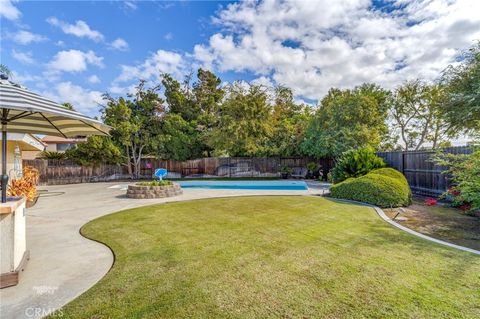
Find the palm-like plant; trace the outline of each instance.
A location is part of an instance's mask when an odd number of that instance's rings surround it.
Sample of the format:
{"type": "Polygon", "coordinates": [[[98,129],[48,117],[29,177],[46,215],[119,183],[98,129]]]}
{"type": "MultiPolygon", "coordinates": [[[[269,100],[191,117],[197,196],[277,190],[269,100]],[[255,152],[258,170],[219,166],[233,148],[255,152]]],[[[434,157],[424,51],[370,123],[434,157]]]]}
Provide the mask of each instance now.
{"type": "Polygon", "coordinates": [[[51,160],[63,160],[68,158],[67,154],[66,153],[51,151],[43,151],[37,157],[38,159],[51,160]]]}
{"type": "Polygon", "coordinates": [[[3,79],[7,79],[12,77],[12,72],[6,65],[2,64],[0,64],[0,77],[3,79]]]}

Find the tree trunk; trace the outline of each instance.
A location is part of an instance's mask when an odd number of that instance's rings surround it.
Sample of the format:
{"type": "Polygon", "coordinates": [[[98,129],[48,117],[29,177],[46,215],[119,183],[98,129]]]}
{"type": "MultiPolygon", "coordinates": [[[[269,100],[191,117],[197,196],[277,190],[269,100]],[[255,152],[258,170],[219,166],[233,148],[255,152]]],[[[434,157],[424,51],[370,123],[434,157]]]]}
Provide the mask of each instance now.
{"type": "Polygon", "coordinates": [[[138,177],[137,167],[136,163],[137,163],[136,149],[136,145],[132,143],[132,156],[133,164],[133,175],[136,180],[138,177]]]}
{"type": "Polygon", "coordinates": [[[137,156],[135,160],[135,172],[138,179],[140,177],[140,173],[141,167],[140,169],[141,163],[142,154],[144,146],[141,146],[138,152],[137,156]]]}
{"type": "Polygon", "coordinates": [[[127,164],[127,171],[130,176],[131,179],[133,179],[133,175],[132,171],[131,162],[130,150],[129,146],[124,147],[126,148],[127,164]]]}
{"type": "Polygon", "coordinates": [[[404,143],[405,144],[404,151],[408,151],[409,150],[408,147],[408,142],[405,136],[405,127],[403,126],[400,127],[401,131],[401,136],[404,143]]]}

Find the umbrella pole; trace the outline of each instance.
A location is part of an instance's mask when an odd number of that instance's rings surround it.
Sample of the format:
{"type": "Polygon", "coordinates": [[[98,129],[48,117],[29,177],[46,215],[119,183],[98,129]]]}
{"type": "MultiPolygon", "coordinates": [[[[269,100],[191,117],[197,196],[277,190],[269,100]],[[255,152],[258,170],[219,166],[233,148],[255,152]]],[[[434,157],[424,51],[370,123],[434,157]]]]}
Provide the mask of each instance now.
{"type": "Polygon", "coordinates": [[[7,172],[7,127],[6,112],[5,108],[3,111],[2,122],[2,166],[1,187],[2,187],[1,202],[6,204],[7,198],[8,176],[6,172],[7,172]]]}

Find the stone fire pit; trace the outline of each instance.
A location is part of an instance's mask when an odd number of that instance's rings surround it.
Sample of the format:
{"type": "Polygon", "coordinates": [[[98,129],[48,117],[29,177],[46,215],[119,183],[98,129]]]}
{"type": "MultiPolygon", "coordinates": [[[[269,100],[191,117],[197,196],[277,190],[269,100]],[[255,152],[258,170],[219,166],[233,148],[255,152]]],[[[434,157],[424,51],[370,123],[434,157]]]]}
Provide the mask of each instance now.
{"type": "Polygon", "coordinates": [[[170,185],[157,186],[143,185],[136,184],[134,185],[129,185],[127,191],[127,198],[143,199],[162,198],[167,197],[171,197],[183,194],[183,192],[179,184],[173,183],[170,185]]]}

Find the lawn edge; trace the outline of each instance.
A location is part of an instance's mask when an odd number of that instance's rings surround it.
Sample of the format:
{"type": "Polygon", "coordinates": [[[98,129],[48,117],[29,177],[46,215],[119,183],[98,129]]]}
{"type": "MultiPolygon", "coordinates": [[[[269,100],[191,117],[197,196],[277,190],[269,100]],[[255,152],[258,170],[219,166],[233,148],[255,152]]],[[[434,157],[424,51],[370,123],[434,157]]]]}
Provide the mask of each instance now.
{"type": "Polygon", "coordinates": [[[357,201],[327,197],[337,201],[345,202],[358,204],[370,207],[374,209],[379,217],[383,219],[384,221],[397,228],[410,234],[432,242],[452,248],[464,251],[478,255],[480,255],[480,251],[470,248],[455,244],[449,242],[434,238],[418,232],[407,227],[397,223],[386,215],[384,211],[380,207],[366,203],[357,201]]]}

